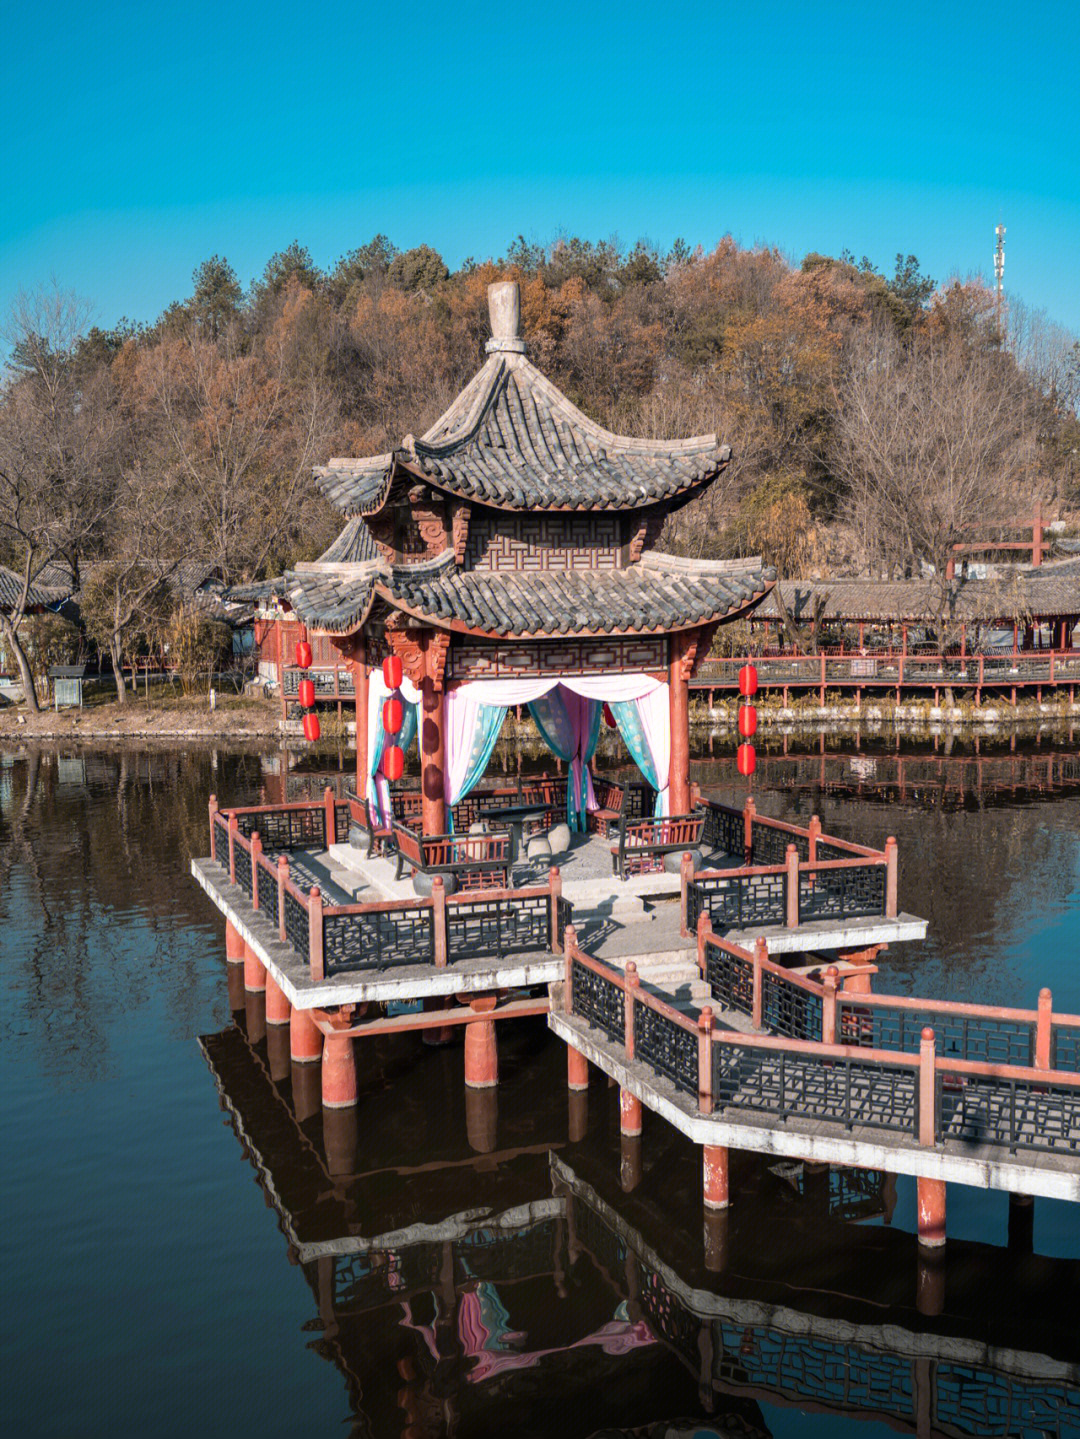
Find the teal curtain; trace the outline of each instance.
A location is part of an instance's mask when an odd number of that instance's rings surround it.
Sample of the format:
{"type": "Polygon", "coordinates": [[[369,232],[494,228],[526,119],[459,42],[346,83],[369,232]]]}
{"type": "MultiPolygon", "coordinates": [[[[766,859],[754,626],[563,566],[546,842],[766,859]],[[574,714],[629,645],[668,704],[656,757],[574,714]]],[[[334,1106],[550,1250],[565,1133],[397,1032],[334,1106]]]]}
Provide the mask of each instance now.
{"type": "Polygon", "coordinates": [[[507,706],[478,704],[476,708],[477,714],[467,760],[466,772],[458,790],[448,796],[447,811],[449,829],[453,831],[453,819],[451,806],[463,799],[477,784],[485,772],[507,712],[507,706]]]}
{"type": "MultiPolygon", "coordinates": [[[[380,773],[381,759],[389,739],[384,729],[382,719],[382,704],[376,707],[376,720],[374,740],[368,757],[369,769],[368,797],[369,803],[374,803],[384,824],[389,824],[389,786],[380,773]]],[[[418,706],[409,702],[402,695],[403,717],[402,730],[395,740],[406,755],[416,738],[418,726],[418,706]]]]}
{"type": "Polygon", "coordinates": [[[656,791],[657,795],[654,812],[657,817],[662,815],[662,802],[660,794],[662,786],[641,722],[636,700],[623,701],[609,701],[609,706],[624,742],[632,758],[647,781],[656,791]]]}
{"type": "Polygon", "coordinates": [[[529,710],[546,745],[554,754],[570,766],[567,787],[567,821],[571,831],[584,832],[587,827],[587,806],[590,785],[588,769],[597,748],[601,719],[601,703],[581,697],[561,686],[557,686],[545,695],[529,703],[529,710]]]}

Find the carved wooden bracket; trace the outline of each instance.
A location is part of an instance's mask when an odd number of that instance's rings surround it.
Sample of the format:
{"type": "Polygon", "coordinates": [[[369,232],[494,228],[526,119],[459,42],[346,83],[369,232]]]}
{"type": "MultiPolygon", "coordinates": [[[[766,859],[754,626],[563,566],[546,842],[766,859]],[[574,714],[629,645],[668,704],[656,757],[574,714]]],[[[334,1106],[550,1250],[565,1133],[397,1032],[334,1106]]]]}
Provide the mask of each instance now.
{"type": "Polygon", "coordinates": [[[641,517],[636,531],[630,538],[628,549],[628,557],[631,564],[638,562],[646,548],[652,548],[660,536],[666,516],[664,510],[648,510],[641,517]]]}
{"type": "Polygon", "coordinates": [[[695,676],[700,665],[709,655],[713,641],[721,623],[720,621],[714,621],[700,627],[696,633],[697,638],[687,679],[695,676]]]}
{"type": "Polygon", "coordinates": [[[404,673],[418,689],[422,685],[426,670],[423,646],[423,631],[415,630],[407,630],[403,627],[392,627],[388,624],[385,631],[386,639],[393,653],[401,659],[404,673]]]}
{"type": "Polygon", "coordinates": [[[447,659],[449,651],[451,636],[448,631],[429,630],[426,637],[426,672],[437,690],[443,690],[447,659]]]}
{"type": "Polygon", "coordinates": [[[456,564],[460,566],[464,561],[468,538],[470,514],[470,507],[464,501],[454,501],[452,509],[452,538],[456,564]]]}

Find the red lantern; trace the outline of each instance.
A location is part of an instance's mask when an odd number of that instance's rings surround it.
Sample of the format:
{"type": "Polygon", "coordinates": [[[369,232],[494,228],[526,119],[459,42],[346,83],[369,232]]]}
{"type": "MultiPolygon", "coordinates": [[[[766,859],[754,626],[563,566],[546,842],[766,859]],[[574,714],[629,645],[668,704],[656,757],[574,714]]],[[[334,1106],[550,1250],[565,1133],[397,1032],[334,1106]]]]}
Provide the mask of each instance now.
{"type": "Polygon", "coordinates": [[[395,690],[400,687],[403,679],[403,668],[401,659],[396,655],[390,655],[383,661],[382,672],[384,682],[388,690],[395,690]]]}
{"type": "Polygon", "coordinates": [[[604,702],[602,708],[603,719],[606,725],[611,728],[617,728],[617,723],[610,707],[608,703],[604,702]]]}
{"type": "Polygon", "coordinates": [[[384,750],[381,763],[383,773],[387,780],[392,782],[401,778],[404,768],[404,753],[398,745],[391,745],[384,750]]]}
{"type": "Polygon", "coordinates": [[[314,712],[310,711],[303,716],[303,731],[305,739],[310,743],[314,743],[318,741],[321,733],[320,724],[318,717],[314,712]]]}
{"type": "Polygon", "coordinates": [[[756,669],[753,665],[747,664],[742,667],[739,672],[739,694],[745,697],[750,697],[756,694],[758,686],[758,678],[756,669]]]}
{"type": "Polygon", "coordinates": [[[404,712],[401,700],[396,696],[392,696],[383,701],[382,714],[383,729],[389,736],[397,735],[402,730],[404,718],[404,712]]]}
{"type": "Polygon", "coordinates": [[[736,754],[737,768],[740,775],[746,777],[752,776],[756,768],[756,755],[754,746],[747,743],[739,745],[736,754]]]}
{"type": "Polygon", "coordinates": [[[757,709],[753,704],[745,704],[740,706],[738,714],[738,733],[745,739],[751,739],[756,732],[758,720],[757,709]]]}
{"type": "Polygon", "coordinates": [[[302,640],[297,643],[295,652],[296,664],[300,669],[306,669],[311,666],[313,657],[311,645],[306,640],[302,640]]]}
{"type": "Polygon", "coordinates": [[[313,709],[315,701],[315,689],[313,681],[309,678],[305,678],[300,681],[298,689],[298,697],[300,705],[303,709],[313,709]]]}

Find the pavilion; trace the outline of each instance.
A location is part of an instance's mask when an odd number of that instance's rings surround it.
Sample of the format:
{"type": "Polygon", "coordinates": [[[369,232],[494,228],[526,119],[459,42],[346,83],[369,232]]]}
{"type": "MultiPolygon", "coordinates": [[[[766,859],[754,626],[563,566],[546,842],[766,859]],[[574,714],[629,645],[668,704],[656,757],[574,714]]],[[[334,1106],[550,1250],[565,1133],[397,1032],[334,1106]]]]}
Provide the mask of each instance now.
{"type": "Polygon", "coordinates": [[[732,463],[732,451],[713,434],[680,440],[644,440],[615,435],[587,418],[526,357],[515,281],[488,287],[492,334],[485,364],[435,424],[420,439],[408,434],[394,451],[364,459],[332,459],[315,477],[346,520],[340,536],[319,560],[295,567],[267,588],[292,611],[314,640],[328,636],[351,670],[357,710],[357,793],[375,799],[384,744],[382,660],[393,653],[403,661],[405,714],[402,748],[419,738],[424,835],[445,833],[450,810],[482,777],[508,707],[528,705],[544,739],[568,767],[568,818],[579,829],[592,802],[589,772],[605,702],[639,768],[658,793],[657,814],[689,812],[688,683],[720,625],[748,615],[771,590],[776,573],[756,559],[720,562],[674,557],[655,548],[667,515],[700,495],[732,463]]]}

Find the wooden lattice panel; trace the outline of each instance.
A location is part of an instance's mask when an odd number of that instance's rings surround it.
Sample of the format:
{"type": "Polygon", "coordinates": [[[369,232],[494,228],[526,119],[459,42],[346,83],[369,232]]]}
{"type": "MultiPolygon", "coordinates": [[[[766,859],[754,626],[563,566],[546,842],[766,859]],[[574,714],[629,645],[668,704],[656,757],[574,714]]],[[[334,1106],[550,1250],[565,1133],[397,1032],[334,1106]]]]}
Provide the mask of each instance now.
{"type": "Polygon", "coordinates": [[[616,569],[619,564],[619,526],[617,516],[592,514],[570,515],[485,514],[473,512],[465,552],[465,568],[483,571],[513,571],[524,572],[616,569]]]}
{"type": "Polygon", "coordinates": [[[510,643],[452,643],[446,675],[456,679],[504,678],[509,676],[639,672],[663,670],[667,665],[666,638],[662,636],[644,636],[631,638],[533,641],[510,643]]]}

